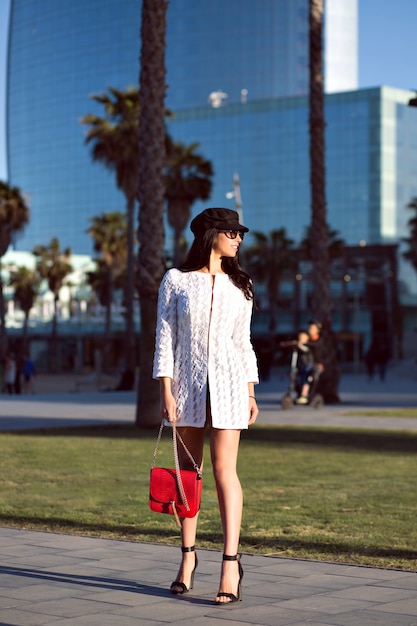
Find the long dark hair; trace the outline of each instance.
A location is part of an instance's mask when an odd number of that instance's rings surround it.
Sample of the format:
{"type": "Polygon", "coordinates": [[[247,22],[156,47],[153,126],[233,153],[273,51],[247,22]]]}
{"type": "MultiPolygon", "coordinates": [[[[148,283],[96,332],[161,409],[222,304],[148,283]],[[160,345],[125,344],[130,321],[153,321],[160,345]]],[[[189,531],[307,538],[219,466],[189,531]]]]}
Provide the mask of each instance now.
{"type": "MultiPolygon", "coordinates": [[[[205,231],[202,235],[196,236],[193,242],[185,260],[178,269],[184,272],[196,271],[208,266],[214,241],[220,231],[214,227],[205,231]]],[[[238,259],[238,255],[235,257],[222,257],[221,266],[223,271],[230,276],[231,282],[244,293],[246,299],[250,300],[254,298],[254,292],[252,282],[249,275],[241,268],[238,259]]]]}

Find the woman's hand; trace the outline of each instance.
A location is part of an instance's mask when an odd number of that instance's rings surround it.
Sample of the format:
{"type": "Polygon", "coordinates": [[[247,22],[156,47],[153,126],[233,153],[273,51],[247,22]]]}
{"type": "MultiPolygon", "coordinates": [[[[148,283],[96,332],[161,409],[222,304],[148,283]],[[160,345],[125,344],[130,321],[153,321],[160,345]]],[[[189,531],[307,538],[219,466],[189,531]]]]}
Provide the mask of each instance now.
{"type": "Polygon", "coordinates": [[[259,411],[255,397],[249,396],[249,419],[248,424],[250,425],[254,424],[256,420],[259,413],[259,411]]]}
{"type": "Polygon", "coordinates": [[[160,406],[161,414],[162,418],[170,423],[177,422],[176,402],[171,390],[171,386],[172,380],[164,377],[160,379],[160,406]]]}
{"type": "Polygon", "coordinates": [[[176,405],[175,399],[171,395],[171,399],[166,402],[160,403],[162,404],[161,409],[162,418],[171,423],[177,422],[176,405]]]}

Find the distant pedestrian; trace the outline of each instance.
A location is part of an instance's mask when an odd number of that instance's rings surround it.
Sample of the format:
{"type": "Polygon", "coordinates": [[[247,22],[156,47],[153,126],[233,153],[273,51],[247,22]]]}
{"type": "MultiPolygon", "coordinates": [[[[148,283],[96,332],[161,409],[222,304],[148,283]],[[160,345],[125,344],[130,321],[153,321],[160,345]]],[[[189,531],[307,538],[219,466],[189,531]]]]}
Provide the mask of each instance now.
{"type": "Polygon", "coordinates": [[[325,369],[323,364],[324,358],[324,348],[323,339],[321,335],[322,324],[316,321],[311,321],[308,330],[309,338],[308,347],[313,351],[314,362],[318,372],[322,373],[325,369]]]}
{"type": "Polygon", "coordinates": [[[9,395],[13,394],[15,390],[16,372],[16,362],[15,357],[12,352],[6,359],[4,378],[5,387],[6,391],[9,395]]]}
{"type": "Polygon", "coordinates": [[[24,386],[24,393],[34,393],[33,380],[34,375],[35,377],[35,367],[33,362],[29,356],[25,356],[23,368],[24,386]]]}
{"type": "Polygon", "coordinates": [[[16,359],[16,373],[14,386],[14,390],[15,394],[20,395],[22,391],[21,384],[22,371],[24,362],[24,358],[20,353],[16,359]]]}
{"type": "Polygon", "coordinates": [[[384,340],[378,343],[376,358],[377,366],[381,382],[385,380],[387,367],[390,356],[390,349],[388,343],[384,340]]]}
{"type": "Polygon", "coordinates": [[[297,388],[300,392],[298,398],[295,400],[296,404],[309,404],[309,395],[311,383],[313,382],[313,375],[315,364],[313,352],[309,346],[309,333],[302,329],[298,334],[298,338],[296,346],[297,354],[297,374],[296,378],[297,388]]]}
{"type": "Polygon", "coordinates": [[[390,358],[390,351],[388,343],[385,338],[375,338],[372,342],[364,358],[367,369],[368,379],[372,380],[377,369],[381,382],[385,380],[387,365],[390,358]]]}

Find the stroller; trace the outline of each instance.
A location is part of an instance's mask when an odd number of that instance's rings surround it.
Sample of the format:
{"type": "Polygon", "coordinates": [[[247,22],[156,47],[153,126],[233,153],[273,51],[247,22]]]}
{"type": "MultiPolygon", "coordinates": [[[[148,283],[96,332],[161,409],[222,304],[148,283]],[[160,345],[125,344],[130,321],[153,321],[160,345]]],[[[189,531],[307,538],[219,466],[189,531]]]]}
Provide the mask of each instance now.
{"type": "MultiPolygon", "coordinates": [[[[297,399],[300,395],[302,387],[302,382],[300,381],[299,370],[300,351],[298,349],[297,345],[292,342],[291,363],[290,368],[289,385],[286,392],[281,401],[282,409],[287,410],[292,408],[297,404],[297,399]]],[[[324,403],[323,397],[317,392],[317,388],[321,372],[317,366],[313,365],[305,378],[309,386],[307,401],[303,405],[319,409],[323,407],[324,403]]]]}

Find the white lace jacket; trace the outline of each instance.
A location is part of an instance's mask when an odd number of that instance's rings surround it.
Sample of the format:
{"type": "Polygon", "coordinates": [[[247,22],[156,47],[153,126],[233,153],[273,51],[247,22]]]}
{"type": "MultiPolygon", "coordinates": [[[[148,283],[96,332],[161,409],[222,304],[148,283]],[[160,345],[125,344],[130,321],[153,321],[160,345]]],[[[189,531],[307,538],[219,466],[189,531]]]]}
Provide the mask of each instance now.
{"type": "Polygon", "coordinates": [[[213,288],[211,275],[200,272],[183,272],[173,268],[165,274],[159,290],[156,344],[153,378],[171,377],[173,393],[177,403],[177,425],[203,427],[206,419],[207,382],[209,384],[212,424],[215,428],[238,429],[247,429],[249,420],[248,382],[258,383],[258,375],[256,359],[250,338],[250,326],[252,310],[252,301],[248,301],[241,290],[237,288],[225,274],[216,274],[213,288]]]}

